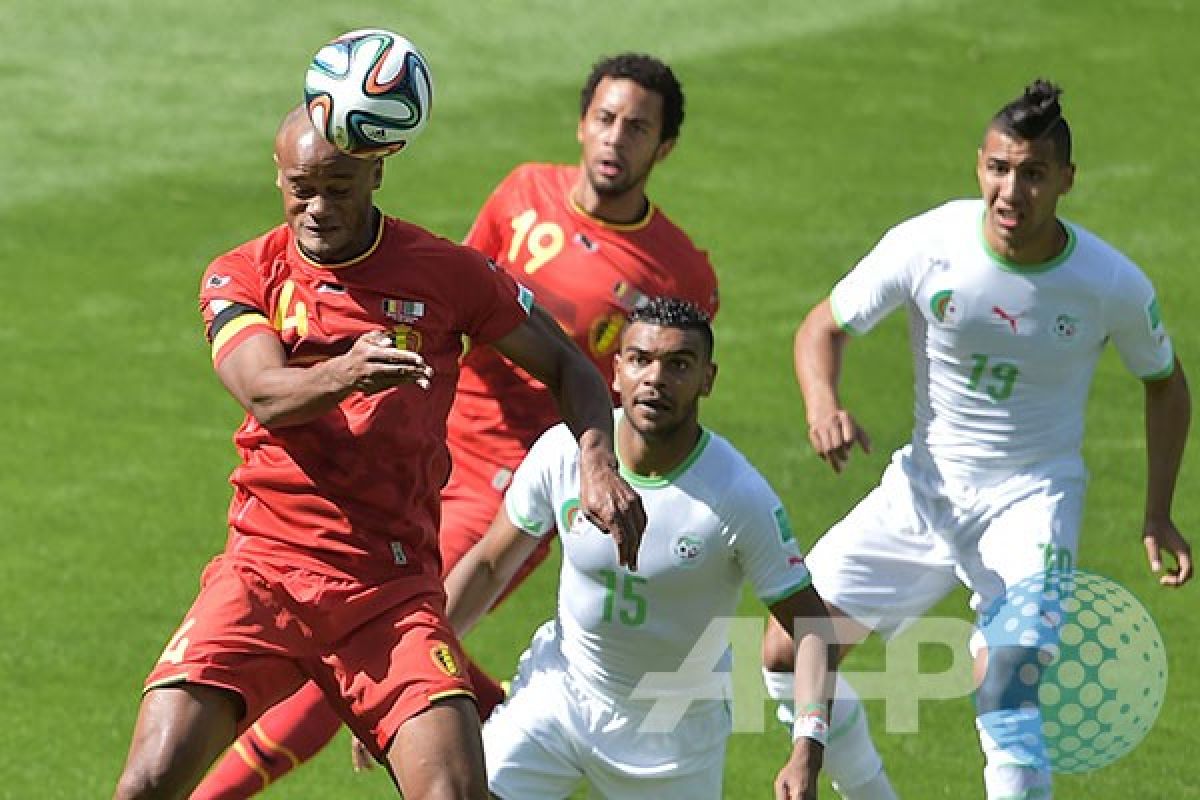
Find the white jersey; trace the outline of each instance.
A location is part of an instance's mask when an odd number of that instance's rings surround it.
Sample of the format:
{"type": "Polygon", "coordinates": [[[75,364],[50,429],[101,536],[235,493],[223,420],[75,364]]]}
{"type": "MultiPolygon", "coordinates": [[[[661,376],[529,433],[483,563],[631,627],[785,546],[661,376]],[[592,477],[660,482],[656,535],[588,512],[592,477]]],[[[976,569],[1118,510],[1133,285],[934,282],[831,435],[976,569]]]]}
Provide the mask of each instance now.
{"type": "Polygon", "coordinates": [[[514,475],[505,500],[508,516],[518,528],[538,537],[557,527],[564,552],[557,611],[561,651],[569,671],[613,696],[628,697],[646,672],[678,672],[678,692],[696,697],[718,697],[729,676],[728,635],[704,637],[708,648],[695,648],[712,622],[733,617],[744,581],[749,580],[759,598],[769,605],[809,586],[811,580],[781,501],[754,467],[726,439],[705,430],[693,452],[672,474],[652,479],[621,471],[642,499],[648,520],[634,573],[619,564],[614,541],[579,514],[578,444],[564,424],[543,433],[514,475]]]}
{"type": "Polygon", "coordinates": [[[1171,341],[1161,321],[1152,284],[1130,260],[1085,229],[1063,221],[1069,240],[1061,255],[1039,266],[1015,265],[992,251],[983,237],[983,201],[959,199],[897,225],[834,289],[830,300],[835,318],[845,331],[865,333],[901,304],[907,306],[915,381],[913,456],[919,462],[934,464],[939,473],[967,482],[979,475],[1019,471],[1030,464],[1059,461],[1083,474],[1081,450],[1086,400],[1095,365],[1106,341],[1113,341],[1127,370],[1145,380],[1167,377],[1175,364],[1171,341]]]}

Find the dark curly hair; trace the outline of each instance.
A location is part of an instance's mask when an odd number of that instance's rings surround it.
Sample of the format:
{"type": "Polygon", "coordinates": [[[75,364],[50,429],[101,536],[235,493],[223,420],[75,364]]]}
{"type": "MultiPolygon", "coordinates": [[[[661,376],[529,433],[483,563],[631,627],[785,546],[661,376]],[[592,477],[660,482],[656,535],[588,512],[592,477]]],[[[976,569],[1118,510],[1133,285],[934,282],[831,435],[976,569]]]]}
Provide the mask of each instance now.
{"type": "Polygon", "coordinates": [[[632,80],[643,88],[660,94],[663,104],[660,142],[677,138],[684,118],[684,98],[681,86],[670,67],[658,59],[645,54],[633,53],[624,53],[603,59],[594,65],[581,91],[580,115],[585,115],[591,103],[597,86],[602,79],[606,77],[632,80]]]}
{"type": "Polygon", "coordinates": [[[709,315],[691,302],[673,297],[656,297],[636,307],[627,317],[629,325],[637,322],[683,330],[692,330],[699,331],[707,346],[707,356],[711,358],[714,348],[714,339],[709,315]]]}
{"type": "Polygon", "coordinates": [[[1071,164],[1072,139],[1069,125],[1063,116],[1059,98],[1063,90],[1051,81],[1039,78],[1025,88],[1022,95],[1010,102],[994,115],[988,128],[1029,141],[1047,138],[1053,143],[1056,154],[1064,164],[1071,164]]]}

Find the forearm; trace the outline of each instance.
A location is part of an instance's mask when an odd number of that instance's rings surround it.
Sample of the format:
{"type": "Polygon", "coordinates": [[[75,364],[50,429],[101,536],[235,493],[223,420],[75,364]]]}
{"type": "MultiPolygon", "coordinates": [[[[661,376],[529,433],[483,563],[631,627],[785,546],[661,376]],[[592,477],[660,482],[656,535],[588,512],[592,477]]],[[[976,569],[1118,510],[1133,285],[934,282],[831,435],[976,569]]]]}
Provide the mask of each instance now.
{"type": "Polygon", "coordinates": [[[307,368],[280,367],[259,371],[248,384],[243,404],[259,423],[268,428],[299,425],[320,417],[335,407],[355,390],[352,382],[344,370],[340,369],[339,359],[335,358],[307,368]]]}
{"type": "Polygon", "coordinates": [[[1174,492],[1182,461],[1190,424],[1191,408],[1190,391],[1181,365],[1177,360],[1174,373],[1166,380],[1145,384],[1145,414],[1147,461],[1147,488],[1145,514],[1147,521],[1169,519],[1174,492]]]}
{"type": "Polygon", "coordinates": [[[445,579],[445,588],[447,595],[447,617],[452,627],[460,637],[469,632],[490,607],[503,588],[506,582],[493,566],[481,557],[478,546],[470,551],[458,562],[445,579]]]}
{"type": "Polygon", "coordinates": [[[843,353],[846,335],[837,329],[827,304],[823,304],[812,311],[797,332],[794,342],[794,361],[796,376],[804,398],[807,418],[809,422],[830,416],[841,408],[838,390],[843,353]]]}

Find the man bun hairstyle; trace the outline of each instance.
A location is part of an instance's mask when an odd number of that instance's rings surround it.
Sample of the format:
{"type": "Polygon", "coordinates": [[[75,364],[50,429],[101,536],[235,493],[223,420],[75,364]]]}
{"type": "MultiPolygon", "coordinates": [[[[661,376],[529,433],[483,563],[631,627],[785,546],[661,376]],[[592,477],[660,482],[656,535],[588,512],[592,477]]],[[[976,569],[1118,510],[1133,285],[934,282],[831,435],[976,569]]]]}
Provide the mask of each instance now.
{"type": "Polygon", "coordinates": [[[1072,145],[1069,125],[1063,116],[1059,98],[1063,90],[1049,80],[1040,78],[1025,87],[1023,94],[1006,105],[992,118],[989,128],[1029,141],[1034,141],[1047,138],[1053,143],[1056,153],[1064,164],[1070,164],[1072,145]]]}
{"type": "Polygon", "coordinates": [[[684,118],[684,99],[681,86],[670,67],[655,57],[639,53],[623,53],[598,61],[593,67],[581,92],[580,116],[585,116],[592,101],[597,86],[604,77],[631,80],[644,89],[658,93],[662,99],[662,123],[660,142],[677,138],[684,118]]]}
{"type": "Polygon", "coordinates": [[[708,314],[691,302],[673,297],[655,297],[637,306],[627,317],[628,324],[641,323],[684,330],[699,331],[706,344],[708,358],[712,357],[714,346],[714,339],[711,327],[711,320],[708,314]]]}

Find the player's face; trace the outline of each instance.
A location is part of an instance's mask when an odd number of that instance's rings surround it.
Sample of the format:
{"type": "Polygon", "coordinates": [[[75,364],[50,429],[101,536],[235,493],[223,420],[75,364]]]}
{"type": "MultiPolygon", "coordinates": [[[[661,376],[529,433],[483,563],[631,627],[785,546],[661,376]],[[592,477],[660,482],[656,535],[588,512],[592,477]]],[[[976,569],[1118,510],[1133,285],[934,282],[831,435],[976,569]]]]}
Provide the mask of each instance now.
{"type": "Polygon", "coordinates": [[[351,259],[365,252],[376,236],[372,196],[381,183],[382,165],[380,160],[353,158],[342,154],[308,125],[296,125],[297,132],[289,131],[281,135],[276,147],[277,185],[282,195],[286,221],[303,251],[318,262],[335,263],[351,259]]]}
{"type": "Polygon", "coordinates": [[[1047,138],[1035,141],[1016,138],[998,130],[989,130],[978,153],[977,175],[985,207],[984,234],[990,246],[1002,256],[1019,263],[1040,263],[1057,255],[1066,240],[1057,220],[1056,210],[1058,199],[1072,187],[1075,167],[1060,160],[1052,142],[1047,138]]]}
{"type": "Polygon", "coordinates": [[[698,398],[709,395],[717,368],[711,361],[703,335],[697,331],[634,322],[623,332],[621,348],[614,358],[615,365],[613,387],[620,395],[626,419],[639,434],[647,438],[662,438],[677,432],[690,433],[698,420],[698,398]]]}
{"type": "Polygon", "coordinates": [[[675,140],[660,141],[662,122],[662,97],[656,92],[646,89],[629,79],[606,77],[599,81],[588,108],[578,124],[577,137],[582,149],[582,167],[593,190],[599,195],[618,195],[633,191],[642,192],[654,165],[670,152],[675,140]]]}

